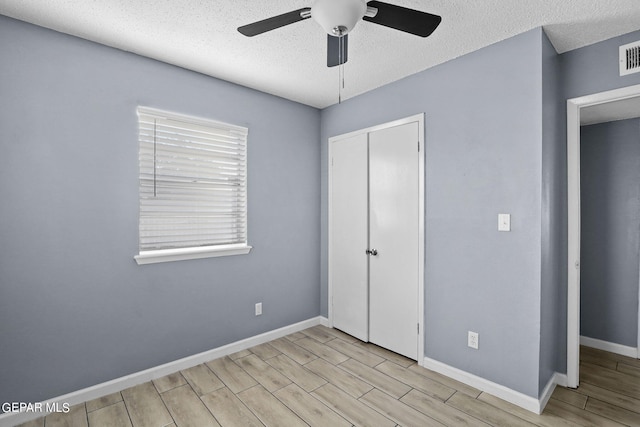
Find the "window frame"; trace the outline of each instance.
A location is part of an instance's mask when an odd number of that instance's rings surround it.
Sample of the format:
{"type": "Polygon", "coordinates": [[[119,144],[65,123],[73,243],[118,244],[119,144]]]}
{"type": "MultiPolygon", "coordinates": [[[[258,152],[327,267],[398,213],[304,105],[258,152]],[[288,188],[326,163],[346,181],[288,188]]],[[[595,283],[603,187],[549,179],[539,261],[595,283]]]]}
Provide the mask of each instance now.
{"type": "MultiPolygon", "coordinates": [[[[139,183],[138,194],[139,207],[138,220],[138,254],[133,257],[138,265],[194,259],[248,254],[252,248],[248,243],[248,205],[245,209],[244,227],[245,228],[245,242],[175,248],[140,250],[140,227],[142,211],[141,206],[143,198],[139,183]]],[[[195,125],[220,128],[231,131],[239,131],[245,135],[245,158],[244,163],[245,173],[244,177],[245,195],[245,201],[248,195],[248,161],[247,156],[248,128],[217,121],[142,106],[138,106],[137,110],[138,122],[138,167],[139,175],[138,182],[141,183],[141,131],[141,115],[156,117],[162,119],[172,120],[195,125]]]]}

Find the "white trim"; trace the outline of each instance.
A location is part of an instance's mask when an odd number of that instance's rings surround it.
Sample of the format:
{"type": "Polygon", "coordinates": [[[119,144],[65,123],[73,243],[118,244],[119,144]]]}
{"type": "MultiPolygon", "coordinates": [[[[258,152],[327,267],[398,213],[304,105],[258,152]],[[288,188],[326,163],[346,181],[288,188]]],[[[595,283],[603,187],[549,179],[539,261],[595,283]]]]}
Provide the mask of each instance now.
{"type": "Polygon", "coordinates": [[[329,138],[327,143],[328,145],[328,151],[327,166],[328,170],[327,174],[328,178],[327,189],[327,267],[327,293],[328,315],[328,319],[329,327],[333,327],[333,282],[331,277],[331,273],[333,269],[332,256],[332,238],[331,238],[333,227],[332,210],[333,206],[332,199],[332,187],[333,183],[332,172],[332,160],[333,156],[332,149],[332,138],[329,138]]]}
{"type": "MultiPolygon", "coordinates": [[[[580,272],[579,268],[580,256],[580,117],[580,109],[586,107],[640,96],[640,84],[571,99],[567,100],[567,164],[568,218],[568,245],[567,322],[567,381],[568,387],[577,387],[579,383],[579,373],[580,287],[580,272]]],[[[638,348],[637,357],[640,358],[640,308],[638,318],[638,348]]]]}
{"type": "Polygon", "coordinates": [[[527,395],[478,376],[429,358],[425,357],[423,361],[423,367],[430,370],[434,371],[490,394],[522,408],[537,414],[541,414],[552,394],[557,384],[562,385],[566,384],[566,377],[562,374],[556,373],[552,376],[542,392],[539,399],[527,395]]]}
{"type": "Polygon", "coordinates": [[[419,190],[419,202],[418,231],[419,235],[418,250],[419,267],[418,274],[419,279],[418,284],[418,325],[419,329],[418,338],[418,355],[417,362],[419,366],[423,366],[424,356],[425,355],[424,344],[425,331],[424,326],[424,302],[425,294],[424,290],[425,248],[425,161],[426,154],[425,137],[425,114],[418,114],[419,136],[419,190]]]}
{"type": "Polygon", "coordinates": [[[424,221],[425,199],[425,154],[426,150],[425,143],[425,113],[420,113],[415,115],[374,126],[335,136],[328,138],[328,201],[328,300],[328,326],[333,328],[333,286],[331,278],[332,263],[331,248],[332,213],[331,196],[330,192],[332,187],[331,160],[332,156],[331,147],[333,141],[344,139],[358,135],[415,122],[418,122],[419,130],[418,140],[420,150],[419,163],[419,236],[419,241],[418,302],[418,318],[417,351],[418,355],[417,359],[418,365],[422,366],[423,357],[425,353],[424,348],[424,259],[425,233],[424,221]]]}
{"type": "MultiPolygon", "coordinates": [[[[567,333],[567,357],[568,361],[574,360],[579,361],[579,344],[577,339],[580,328],[580,241],[581,228],[580,223],[580,147],[579,143],[580,133],[580,115],[578,106],[568,100],[567,105],[567,184],[568,192],[567,196],[568,210],[568,249],[567,266],[568,270],[567,333]]],[[[579,385],[579,363],[573,363],[567,362],[567,368],[568,386],[574,388],[579,385]]]]}
{"type": "Polygon", "coordinates": [[[557,386],[566,387],[568,387],[568,382],[567,375],[562,373],[556,372],[554,375],[554,379],[557,386]]]}
{"type": "Polygon", "coordinates": [[[165,119],[174,120],[178,119],[185,122],[208,127],[222,127],[230,130],[239,135],[248,135],[249,129],[246,127],[232,124],[203,117],[193,116],[155,108],[143,106],[137,106],[137,115],[143,114],[150,115],[165,119]]]}
{"type": "Polygon", "coordinates": [[[539,403],[538,405],[539,409],[538,414],[541,414],[544,410],[555,389],[558,385],[563,387],[567,387],[567,378],[566,374],[555,372],[549,380],[547,384],[541,393],[539,399],[538,398],[539,403]]]}
{"type": "Polygon", "coordinates": [[[134,257],[138,265],[184,260],[216,257],[245,254],[249,253],[252,247],[245,244],[233,244],[231,245],[211,246],[168,249],[149,251],[142,251],[134,257]]]}
{"type": "Polygon", "coordinates": [[[393,127],[398,126],[418,121],[424,120],[425,113],[419,113],[414,115],[392,121],[377,125],[365,128],[342,134],[331,137],[328,139],[330,143],[335,140],[339,140],[348,138],[364,133],[368,133],[393,127]]]}
{"type": "Polygon", "coordinates": [[[580,336],[580,344],[584,346],[606,351],[617,354],[633,358],[637,358],[638,350],[636,347],[632,347],[610,342],[584,336],[580,336]]]}
{"type": "MultiPolygon", "coordinates": [[[[318,325],[326,325],[329,319],[319,316],[238,341],[210,350],[112,380],[44,401],[43,406],[54,403],[74,405],[94,399],[168,375],[245,349],[318,325]]],[[[24,413],[8,413],[0,414],[0,426],[12,426],[45,416],[45,412],[26,412],[24,413]]]]}

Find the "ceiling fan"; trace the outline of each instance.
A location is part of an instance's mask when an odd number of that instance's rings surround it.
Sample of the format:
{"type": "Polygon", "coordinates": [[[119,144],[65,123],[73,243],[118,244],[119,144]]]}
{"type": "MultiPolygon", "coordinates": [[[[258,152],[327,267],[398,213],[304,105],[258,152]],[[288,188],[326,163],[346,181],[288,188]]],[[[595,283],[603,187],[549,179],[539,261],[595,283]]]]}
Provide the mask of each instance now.
{"type": "Polygon", "coordinates": [[[437,28],[441,21],[440,16],[378,1],[352,0],[316,0],[312,6],[296,10],[239,27],[238,31],[244,35],[250,37],[310,18],[314,19],[328,33],[327,66],[331,67],[344,64],[347,60],[348,34],[361,19],[367,21],[422,37],[427,37],[437,28]]]}

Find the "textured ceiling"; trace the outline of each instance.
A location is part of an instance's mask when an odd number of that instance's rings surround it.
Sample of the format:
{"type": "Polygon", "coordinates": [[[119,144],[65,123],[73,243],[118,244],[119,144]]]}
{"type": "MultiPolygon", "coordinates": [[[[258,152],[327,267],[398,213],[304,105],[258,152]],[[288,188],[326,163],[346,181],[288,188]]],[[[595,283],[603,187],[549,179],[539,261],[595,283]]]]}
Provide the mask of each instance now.
{"type": "MultiPolygon", "coordinates": [[[[0,14],[139,54],[319,108],[338,102],[338,68],[326,68],[326,33],[311,19],[247,39],[235,30],[239,26],[313,4],[313,0],[45,0],[0,0],[0,14]]],[[[560,53],[640,29],[640,0],[386,0],[391,3],[443,16],[442,24],[430,37],[425,39],[366,22],[360,22],[349,35],[349,61],[344,68],[343,100],[349,98],[536,27],[543,26],[555,48],[560,53]]]]}

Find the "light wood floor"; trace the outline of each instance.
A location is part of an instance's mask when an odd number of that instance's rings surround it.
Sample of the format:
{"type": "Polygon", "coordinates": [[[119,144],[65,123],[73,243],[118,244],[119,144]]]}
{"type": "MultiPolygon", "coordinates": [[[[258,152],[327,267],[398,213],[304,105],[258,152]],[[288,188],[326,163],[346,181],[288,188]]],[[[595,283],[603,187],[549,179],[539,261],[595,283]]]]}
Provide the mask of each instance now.
{"type": "Polygon", "coordinates": [[[576,391],[557,387],[543,415],[536,415],[471,387],[417,366],[415,362],[373,345],[361,342],[337,330],[317,326],[298,333],[101,398],[75,406],[68,414],[53,414],[22,426],[130,426],[137,427],[192,426],[196,427],[217,426],[370,426],[507,426],[640,426],[640,361],[588,348],[581,348],[581,386],[576,391]]]}

